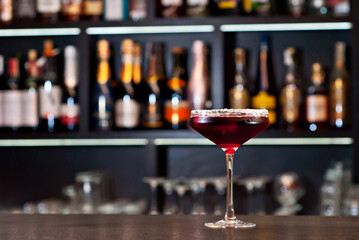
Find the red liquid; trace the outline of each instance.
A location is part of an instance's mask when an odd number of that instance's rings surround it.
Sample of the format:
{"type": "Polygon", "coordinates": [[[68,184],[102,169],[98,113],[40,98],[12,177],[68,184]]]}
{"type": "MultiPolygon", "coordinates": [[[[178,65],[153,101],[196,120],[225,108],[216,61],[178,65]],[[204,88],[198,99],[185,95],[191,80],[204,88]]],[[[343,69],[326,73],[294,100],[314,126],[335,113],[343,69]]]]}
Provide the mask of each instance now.
{"type": "Polygon", "coordinates": [[[190,118],[190,126],[195,130],[216,144],[220,147],[227,153],[234,153],[241,145],[247,141],[260,133],[269,126],[269,122],[268,118],[264,117],[252,117],[248,116],[238,117],[209,117],[198,116],[190,118]]]}

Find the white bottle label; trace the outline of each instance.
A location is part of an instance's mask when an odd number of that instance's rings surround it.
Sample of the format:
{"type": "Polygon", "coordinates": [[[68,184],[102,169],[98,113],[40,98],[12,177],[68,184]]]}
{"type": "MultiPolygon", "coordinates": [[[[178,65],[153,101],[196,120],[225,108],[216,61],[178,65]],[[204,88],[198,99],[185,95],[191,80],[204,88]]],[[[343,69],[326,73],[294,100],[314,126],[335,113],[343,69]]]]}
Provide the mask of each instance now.
{"type": "Polygon", "coordinates": [[[3,111],[3,91],[0,91],[0,127],[4,126],[3,125],[4,112],[3,111]]]}
{"type": "Polygon", "coordinates": [[[3,126],[8,127],[20,127],[22,124],[22,92],[19,90],[6,90],[4,91],[3,92],[3,111],[4,115],[3,122],[3,126]]]}
{"type": "Polygon", "coordinates": [[[163,7],[164,6],[166,7],[171,6],[182,6],[183,2],[183,0],[162,0],[163,7]]]}
{"type": "Polygon", "coordinates": [[[28,90],[30,91],[25,91],[22,93],[23,97],[22,98],[22,102],[23,124],[24,127],[34,127],[38,126],[39,122],[38,107],[37,98],[37,94],[36,90],[28,90]]]}
{"type": "Polygon", "coordinates": [[[195,6],[199,5],[203,6],[204,5],[208,5],[208,0],[187,0],[187,4],[190,6],[195,6]]]}
{"type": "Polygon", "coordinates": [[[55,118],[59,118],[60,116],[61,100],[61,96],[62,92],[60,87],[58,86],[54,86],[50,84],[48,85],[47,86],[45,82],[45,87],[40,85],[39,89],[40,109],[40,114],[41,118],[48,119],[48,116],[51,115],[55,118]]]}
{"type": "Polygon", "coordinates": [[[328,120],[328,99],[326,95],[314,95],[310,96],[307,96],[306,100],[307,110],[307,121],[310,122],[324,122],[328,120]]]}
{"type": "Polygon", "coordinates": [[[105,5],[105,20],[122,20],[123,18],[123,1],[121,0],[106,0],[105,5]]]}
{"type": "Polygon", "coordinates": [[[56,13],[60,11],[61,7],[61,0],[37,0],[37,11],[44,14],[45,13],[56,13]]]}
{"type": "Polygon", "coordinates": [[[134,128],[135,127],[139,124],[140,108],[140,107],[137,101],[130,99],[127,100],[126,97],[124,99],[120,99],[116,101],[115,106],[115,121],[116,127],[134,128]]]}

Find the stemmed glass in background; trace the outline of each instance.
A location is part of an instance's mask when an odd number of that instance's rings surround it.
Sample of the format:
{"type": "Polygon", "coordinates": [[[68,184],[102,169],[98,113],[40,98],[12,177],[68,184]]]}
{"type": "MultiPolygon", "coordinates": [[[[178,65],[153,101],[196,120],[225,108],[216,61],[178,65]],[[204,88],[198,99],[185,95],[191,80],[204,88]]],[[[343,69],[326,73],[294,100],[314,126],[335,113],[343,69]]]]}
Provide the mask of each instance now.
{"type": "Polygon", "coordinates": [[[151,206],[149,212],[150,215],[157,215],[159,214],[157,204],[158,204],[157,199],[157,188],[160,182],[164,180],[164,178],[162,177],[145,177],[144,179],[143,177],[143,182],[149,184],[151,192],[151,206]]]}
{"type": "Polygon", "coordinates": [[[212,228],[247,228],[254,227],[255,223],[248,223],[238,220],[235,215],[233,201],[233,164],[234,154],[241,145],[261,132],[269,126],[268,111],[264,109],[260,110],[248,109],[219,109],[215,110],[191,110],[190,126],[195,130],[219,146],[226,153],[227,167],[227,202],[226,213],[223,220],[213,223],[206,223],[205,226],[212,228]]]}

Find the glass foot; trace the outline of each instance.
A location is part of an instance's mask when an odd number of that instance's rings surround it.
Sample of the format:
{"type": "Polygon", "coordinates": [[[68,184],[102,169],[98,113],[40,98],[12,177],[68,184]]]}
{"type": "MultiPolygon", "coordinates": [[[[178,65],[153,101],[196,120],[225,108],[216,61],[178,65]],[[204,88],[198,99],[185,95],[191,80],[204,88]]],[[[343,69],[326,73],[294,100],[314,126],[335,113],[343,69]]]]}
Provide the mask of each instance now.
{"type": "Polygon", "coordinates": [[[205,226],[209,228],[246,228],[253,228],[257,225],[253,223],[249,223],[238,220],[221,220],[213,223],[205,223],[205,226]]]}

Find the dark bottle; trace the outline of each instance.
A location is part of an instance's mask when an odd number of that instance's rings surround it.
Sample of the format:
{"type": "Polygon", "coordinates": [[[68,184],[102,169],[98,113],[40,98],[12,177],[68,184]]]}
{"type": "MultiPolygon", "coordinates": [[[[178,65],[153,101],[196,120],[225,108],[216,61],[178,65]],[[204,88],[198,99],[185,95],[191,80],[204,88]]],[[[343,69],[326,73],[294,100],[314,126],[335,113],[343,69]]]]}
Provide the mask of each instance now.
{"type": "Polygon", "coordinates": [[[282,126],[286,131],[291,132],[295,131],[300,130],[301,125],[302,109],[302,84],[297,70],[296,55],[296,49],[289,46],[284,52],[284,64],[287,69],[284,79],[284,83],[281,92],[280,98],[282,117],[282,126]]]}
{"type": "Polygon", "coordinates": [[[330,78],[329,96],[330,102],[329,106],[330,108],[330,125],[335,128],[339,128],[348,127],[350,124],[350,101],[351,97],[350,94],[350,76],[346,68],[345,63],[345,56],[346,44],[343,42],[337,42],[335,46],[335,66],[330,78]]]}
{"type": "Polygon", "coordinates": [[[146,81],[148,86],[143,103],[142,117],[142,121],[141,126],[147,128],[159,128],[163,127],[163,109],[162,102],[164,97],[164,93],[165,81],[166,77],[164,73],[163,56],[163,45],[157,42],[147,43],[146,50],[146,60],[148,63],[147,70],[147,74],[146,81]]]}
{"type": "Polygon", "coordinates": [[[53,132],[59,130],[60,126],[59,123],[61,106],[62,90],[58,80],[57,65],[57,54],[53,47],[53,42],[50,40],[46,40],[44,43],[44,48],[43,55],[45,59],[45,64],[42,71],[41,80],[41,84],[39,87],[39,92],[41,128],[49,132],[53,132]]]}
{"type": "Polygon", "coordinates": [[[144,94],[147,88],[147,84],[144,80],[143,82],[142,68],[141,61],[142,49],[140,44],[135,42],[133,50],[133,85],[135,93],[135,98],[137,102],[142,103],[144,99],[144,94]]]}
{"type": "Polygon", "coordinates": [[[266,35],[262,35],[261,40],[260,48],[259,65],[257,76],[257,86],[256,95],[252,99],[252,107],[256,109],[261,109],[263,108],[268,110],[268,115],[270,123],[272,126],[277,124],[277,103],[275,91],[275,86],[274,82],[275,80],[272,72],[272,68],[270,66],[270,58],[269,53],[268,40],[266,35]]]}
{"type": "Polygon", "coordinates": [[[184,0],[157,0],[157,16],[159,17],[170,18],[174,18],[183,17],[185,14],[185,5],[184,0]]]}
{"type": "Polygon", "coordinates": [[[112,88],[111,85],[112,80],[111,75],[111,71],[109,63],[110,53],[110,49],[109,42],[105,40],[101,40],[97,42],[98,65],[96,82],[94,88],[93,98],[93,103],[92,118],[93,122],[92,127],[97,130],[106,131],[111,130],[113,125],[113,101],[114,101],[112,88]]]}
{"type": "Polygon", "coordinates": [[[3,92],[3,113],[4,117],[3,122],[3,127],[7,129],[11,129],[16,132],[22,125],[22,93],[20,89],[20,83],[19,60],[16,58],[9,58],[8,61],[8,76],[6,82],[5,90],[3,92]]]}
{"type": "Polygon", "coordinates": [[[39,77],[39,68],[37,64],[37,54],[36,50],[32,49],[28,51],[28,61],[24,64],[27,71],[27,77],[25,81],[23,96],[22,108],[23,118],[23,125],[22,123],[23,128],[31,130],[35,130],[38,128],[39,124],[38,101],[38,92],[37,92],[39,77]]]}
{"type": "Polygon", "coordinates": [[[311,85],[308,89],[306,99],[306,119],[309,130],[313,132],[319,130],[323,130],[328,128],[329,115],[328,102],[329,102],[328,97],[328,91],[325,85],[325,75],[322,66],[318,63],[314,63],[312,66],[312,72],[311,85]]]}
{"type": "Polygon", "coordinates": [[[115,90],[115,95],[116,99],[115,104],[115,124],[116,128],[126,128],[131,129],[137,127],[139,124],[140,111],[140,107],[139,103],[135,99],[135,94],[133,82],[133,53],[134,43],[131,39],[126,39],[122,41],[121,51],[121,55],[122,59],[121,70],[119,78],[120,81],[115,90]]]}
{"type": "Polygon", "coordinates": [[[209,4],[210,5],[211,15],[237,15],[238,13],[239,5],[238,7],[239,2],[236,0],[211,0],[209,4]]]}
{"type": "Polygon", "coordinates": [[[1,22],[6,23],[10,23],[13,19],[13,0],[2,0],[0,1],[1,5],[0,18],[1,22]]]}
{"type": "Polygon", "coordinates": [[[79,80],[78,71],[78,56],[76,47],[72,46],[66,46],[65,49],[65,57],[64,80],[64,93],[62,98],[61,109],[60,123],[63,129],[67,131],[73,131],[78,129],[79,121],[79,115],[80,109],[79,109],[77,88],[79,80]]]}
{"type": "Polygon", "coordinates": [[[250,105],[250,96],[249,92],[247,88],[247,78],[245,72],[245,59],[246,59],[244,50],[240,48],[236,48],[234,52],[235,56],[235,70],[234,85],[229,91],[229,98],[230,106],[231,108],[240,109],[244,109],[249,107],[250,105]]]}
{"type": "Polygon", "coordinates": [[[103,13],[103,0],[83,0],[83,6],[82,15],[86,18],[88,18],[92,20],[99,20],[103,13]]]}
{"type": "Polygon", "coordinates": [[[44,22],[47,22],[54,23],[58,21],[59,14],[61,9],[61,0],[37,0],[37,5],[36,3],[37,11],[41,16],[44,22]]]}
{"type": "Polygon", "coordinates": [[[178,47],[173,47],[172,52],[174,60],[174,65],[172,75],[172,77],[168,80],[167,85],[169,89],[169,99],[165,102],[164,109],[164,118],[167,123],[174,129],[185,128],[190,117],[190,111],[189,104],[186,98],[186,90],[188,78],[187,70],[186,66],[187,62],[187,54],[184,48],[178,47]]]}
{"type": "Polygon", "coordinates": [[[36,16],[36,7],[35,0],[18,0],[16,1],[15,10],[15,17],[18,19],[34,19],[36,16]]]}
{"type": "Polygon", "coordinates": [[[209,0],[187,0],[186,5],[186,16],[198,18],[203,18],[208,16],[209,14],[209,0]]]}
{"type": "Polygon", "coordinates": [[[3,126],[4,122],[3,102],[3,91],[5,88],[5,77],[4,72],[5,67],[4,56],[2,55],[0,55],[0,130],[3,126]]]}
{"type": "Polygon", "coordinates": [[[82,8],[82,4],[83,0],[62,0],[62,3],[61,12],[65,19],[71,21],[78,21],[80,18],[82,8]]]}

